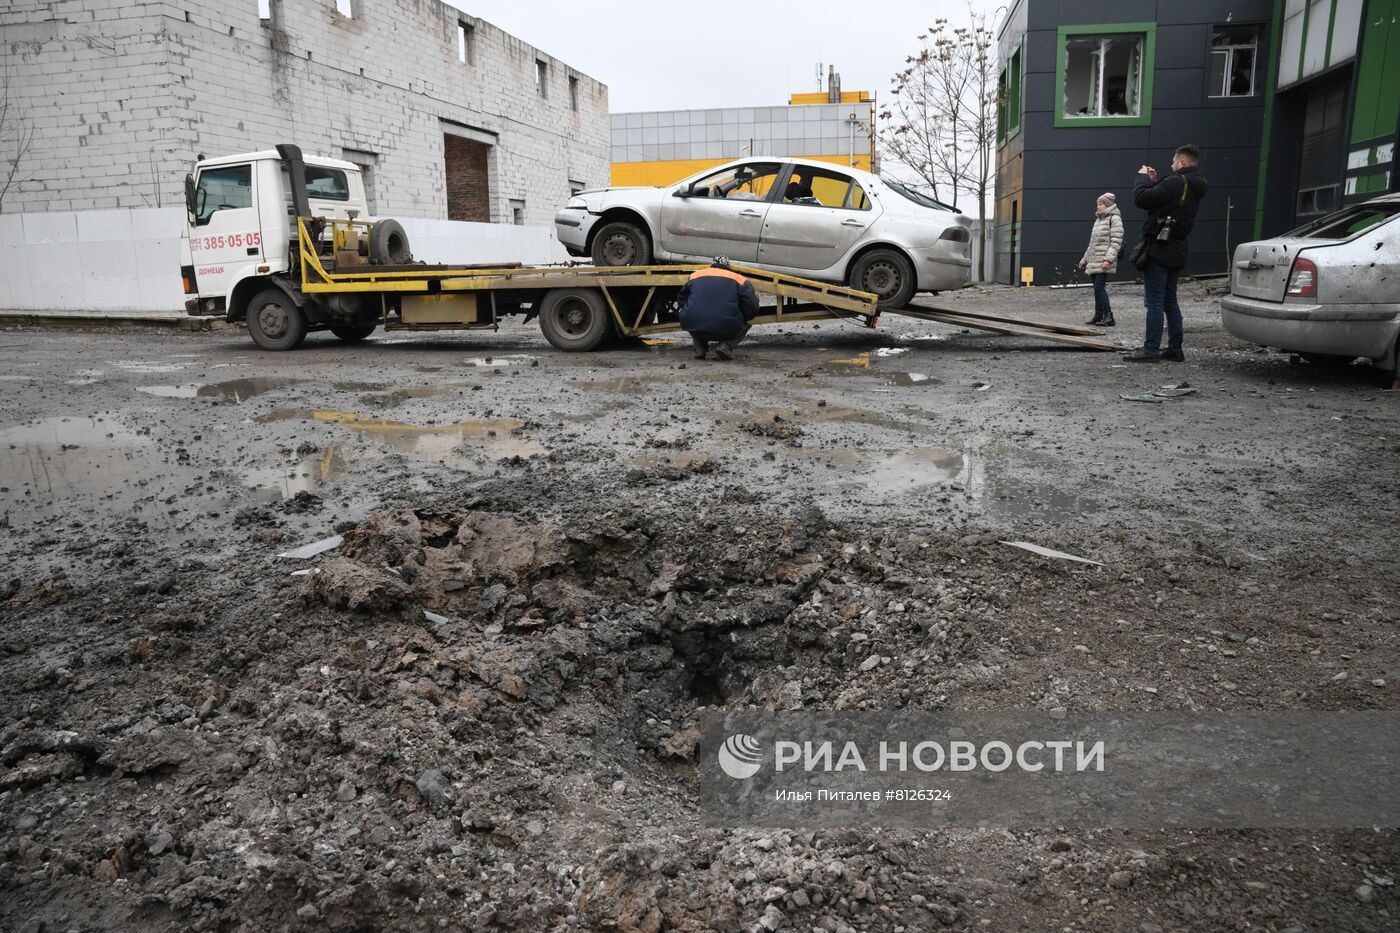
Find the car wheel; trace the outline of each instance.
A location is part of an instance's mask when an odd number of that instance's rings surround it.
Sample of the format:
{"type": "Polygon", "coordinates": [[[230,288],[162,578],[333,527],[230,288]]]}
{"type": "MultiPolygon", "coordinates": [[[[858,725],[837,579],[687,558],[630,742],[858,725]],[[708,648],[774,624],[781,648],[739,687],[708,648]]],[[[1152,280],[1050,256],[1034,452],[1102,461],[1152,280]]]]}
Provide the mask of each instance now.
{"type": "Polygon", "coordinates": [[[908,259],[896,251],[887,249],[876,249],[862,255],[851,267],[848,284],[855,289],[875,294],[879,299],[878,307],[882,309],[892,309],[904,307],[912,300],[916,287],[915,272],[908,259]]]}
{"type": "Polygon", "coordinates": [[[548,342],[557,349],[568,352],[584,352],[596,349],[614,334],[613,319],[602,294],[597,289],[561,289],[548,292],[540,306],[539,317],[541,329],[548,342]]]}
{"type": "Polygon", "coordinates": [[[373,333],[377,327],[377,323],[365,323],[361,324],[344,322],[330,324],[329,328],[336,337],[345,342],[352,343],[362,341],[373,333]]]}
{"type": "Polygon", "coordinates": [[[652,247],[648,234],[634,224],[622,221],[616,221],[603,225],[595,234],[591,251],[592,260],[596,266],[646,266],[652,263],[652,247]]]}
{"type": "Polygon", "coordinates": [[[255,343],[264,350],[278,351],[294,349],[302,343],[306,335],[308,327],[305,316],[288,295],[279,289],[268,289],[254,296],[247,309],[246,320],[249,333],[255,343]]]}

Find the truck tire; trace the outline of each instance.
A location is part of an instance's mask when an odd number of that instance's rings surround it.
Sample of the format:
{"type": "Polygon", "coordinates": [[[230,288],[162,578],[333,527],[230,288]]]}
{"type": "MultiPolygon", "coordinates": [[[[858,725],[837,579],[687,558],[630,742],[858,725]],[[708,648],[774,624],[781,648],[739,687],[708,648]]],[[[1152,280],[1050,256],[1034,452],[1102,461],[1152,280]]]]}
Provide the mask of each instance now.
{"type": "Polygon", "coordinates": [[[376,323],[360,323],[339,322],[330,324],[329,328],[334,335],[341,340],[348,343],[360,342],[372,334],[378,326],[376,323]]]}
{"type": "Polygon", "coordinates": [[[369,235],[369,251],[371,263],[377,265],[402,265],[412,262],[412,257],[407,236],[401,224],[393,220],[381,220],[373,223],[369,235]]]}
{"type": "Polygon", "coordinates": [[[277,287],[257,293],[249,303],[246,314],[247,328],[253,340],[261,349],[273,351],[291,350],[300,345],[307,334],[308,324],[306,317],[287,294],[277,287]]]}
{"type": "Polygon", "coordinates": [[[849,280],[850,287],[874,294],[879,298],[878,307],[882,309],[895,309],[905,307],[912,299],[916,289],[915,271],[907,258],[897,251],[889,249],[875,249],[859,257],[850,269],[849,280]]]}
{"type": "Polygon", "coordinates": [[[634,224],[623,221],[616,221],[603,225],[595,234],[591,250],[592,262],[598,266],[646,266],[652,263],[652,244],[646,232],[634,224]]]}
{"type": "Polygon", "coordinates": [[[541,329],[548,342],[557,349],[567,352],[583,352],[595,350],[614,334],[613,319],[602,293],[595,289],[557,289],[549,291],[541,301],[539,315],[541,329]]]}

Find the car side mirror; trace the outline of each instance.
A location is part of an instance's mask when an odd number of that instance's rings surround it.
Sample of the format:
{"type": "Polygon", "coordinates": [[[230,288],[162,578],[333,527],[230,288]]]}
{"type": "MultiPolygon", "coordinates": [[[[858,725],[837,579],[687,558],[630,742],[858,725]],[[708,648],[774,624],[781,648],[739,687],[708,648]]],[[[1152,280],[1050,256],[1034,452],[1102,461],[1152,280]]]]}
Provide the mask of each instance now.
{"type": "Polygon", "coordinates": [[[692,184],[676,190],[673,194],[674,197],[683,198],[693,197],[694,193],[694,185],[692,184]]]}
{"type": "Polygon", "coordinates": [[[191,174],[186,174],[184,182],[184,190],[185,204],[189,221],[192,225],[197,218],[196,201],[196,188],[194,180],[191,174]]]}

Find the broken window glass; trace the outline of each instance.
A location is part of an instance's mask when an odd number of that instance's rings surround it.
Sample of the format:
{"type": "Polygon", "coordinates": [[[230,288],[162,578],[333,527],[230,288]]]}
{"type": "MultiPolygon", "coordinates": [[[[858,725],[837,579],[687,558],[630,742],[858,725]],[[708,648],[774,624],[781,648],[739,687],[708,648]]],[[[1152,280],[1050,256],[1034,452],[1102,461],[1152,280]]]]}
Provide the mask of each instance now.
{"type": "Polygon", "coordinates": [[[1223,27],[1215,29],[1212,34],[1211,59],[1208,96],[1213,98],[1230,97],[1248,97],[1254,94],[1254,76],[1258,37],[1258,28],[1253,26],[1223,27]]]}
{"type": "Polygon", "coordinates": [[[1103,36],[1071,36],[1066,39],[1063,112],[1065,117],[1135,117],[1141,115],[1141,74],[1144,38],[1141,34],[1103,36]]]}

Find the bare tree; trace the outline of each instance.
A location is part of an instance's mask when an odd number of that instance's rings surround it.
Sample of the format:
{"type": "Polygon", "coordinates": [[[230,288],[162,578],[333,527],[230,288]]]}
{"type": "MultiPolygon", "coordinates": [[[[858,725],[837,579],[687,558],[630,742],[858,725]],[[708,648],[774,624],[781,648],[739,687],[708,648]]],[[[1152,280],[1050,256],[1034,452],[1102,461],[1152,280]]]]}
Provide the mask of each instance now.
{"type": "Polygon", "coordinates": [[[963,153],[958,140],[968,81],[960,52],[966,33],[964,28],[950,26],[947,19],[940,19],[916,39],[921,45],[917,54],[905,58],[905,67],[892,78],[891,101],[879,114],[882,124],[877,139],[889,157],[912,171],[937,199],[948,198],[956,207],[963,168],[963,153]]]}
{"type": "MultiPolygon", "coordinates": [[[[917,37],[919,51],[905,59],[905,67],[892,78],[891,101],[881,112],[878,140],[888,160],[906,167],[933,196],[958,208],[961,194],[976,198],[978,219],[985,231],[988,195],[994,182],[994,150],[998,107],[994,38],[985,13],[970,5],[967,26],[955,26],[943,18],[917,37]]],[[[983,270],[986,266],[986,235],[982,235],[983,270]]]]}
{"type": "Polygon", "coordinates": [[[4,199],[13,186],[25,180],[27,176],[21,173],[21,168],[27,160],[34,138],[34,128],[20,113],[11,96],[8,55],[0,60],[0,210],[3,210],[4,199]]]}

